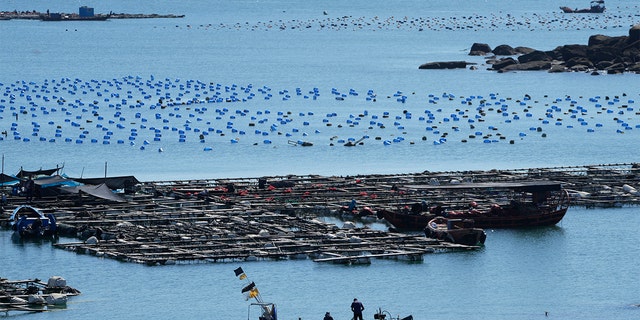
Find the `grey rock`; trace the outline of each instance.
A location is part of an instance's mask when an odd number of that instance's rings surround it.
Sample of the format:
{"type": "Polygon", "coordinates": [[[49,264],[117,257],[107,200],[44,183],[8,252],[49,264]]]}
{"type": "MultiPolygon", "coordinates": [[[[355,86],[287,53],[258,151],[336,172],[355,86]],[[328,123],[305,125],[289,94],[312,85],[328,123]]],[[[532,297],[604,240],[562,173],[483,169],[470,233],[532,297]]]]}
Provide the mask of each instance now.
{"type": "Polygon", "coordinates": [[[442,62],[431,62],[425,63],[419,66],[419,69],[447,69],[466,68],[467,64],[472,64],[465,61],[444,61],[442,62]]]}
{"type": "Polygon", "coordinates": [[[490,46],[488,44],[484,43],[474,43],[471,48],[470,51],[469,55],[478,56],[486,55],[492,51],[490,46]]]}

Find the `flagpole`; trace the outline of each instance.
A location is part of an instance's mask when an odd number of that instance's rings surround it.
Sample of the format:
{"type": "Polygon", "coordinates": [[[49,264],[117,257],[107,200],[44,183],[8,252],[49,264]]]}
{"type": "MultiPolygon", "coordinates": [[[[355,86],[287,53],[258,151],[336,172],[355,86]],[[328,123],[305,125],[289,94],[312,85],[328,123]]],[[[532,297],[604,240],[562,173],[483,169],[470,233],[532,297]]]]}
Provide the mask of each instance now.
{"type": "Polygon", "coordinates": [[[240,280],[244,280],[249,284],[242,288],[242,293],[248,292],[248,296],[247,300],[250,298],[254,298],[258,303],[262,310],[263,317],[268,320],[277,320],[277,316],[275,313],[275,305],[271,304],[272,308],[269,308],[268,304],[264,303],[261,296],[260,291],[256,287],[254,282],[248,280],[246,275],[241,267],[239,267],[233,271],[240,280]]]}

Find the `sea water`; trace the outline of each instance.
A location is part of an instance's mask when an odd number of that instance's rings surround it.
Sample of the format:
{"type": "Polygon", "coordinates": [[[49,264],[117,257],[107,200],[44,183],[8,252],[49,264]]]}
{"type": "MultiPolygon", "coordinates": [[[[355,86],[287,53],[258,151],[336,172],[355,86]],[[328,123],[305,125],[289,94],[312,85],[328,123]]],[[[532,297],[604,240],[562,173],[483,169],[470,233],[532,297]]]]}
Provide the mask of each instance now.
{"type": "Polygon", "coordinates": [[[558,319],[636,319],[640,277],[635,271],[640,253],[633,235],[639,222],[637,208],[595,209],[572,208],[558,226],[525,230],[486,230],[488,235],[485,247],[478,251],[455,253],[440,253],[425,255],[423,263],[373,259],[370,265],[345,266],[302,260],[215,263],[151,267],[55,249],[48,243],[16,243],[9,232],[0,232],[0,243],[3,249],[2,269],[4,278],[17,279],[38,277],[44,280],[53,275],[63,275],[69,285],[82,291],[81,295],[70,298],[66,309],[30,316],[39,319],[133,318],[186,319],[224,318],[243,319],[247,317],[250,301],[245,301],[241,290],[247,283],[238,279],[232,271],[240,266],[257,287],[264,301],[276,303],[280,319],[314,319],[330,311],[336,319],[351,319],[349,304],[355,296],[365,304],[365,317],[370,319],[379,307],[395,316],[413,315],[417,319],[531,319],[548,317],[558,319]]]}
{"type": "MultiPolygon", "coordinates": [[[[559,166],[637,162],[638,108],[637,74],[594,76],[584,73],[519,72],[499,74],[488,70],[484,58],[467,56],[472,43],[503,44],[549,50],[564,44],[586,44],[591,34],[624,35],[640,18],[634,1],[617,1],[603,15],[564,15],[557,6],[586,7],[588,2],[510,1],[273,1],[221,1],[89,2],[5,1],[0,9],[75,12],[80,5],[94,7],[96,12],[186,14],[182,19],[109,20],[102,22],[48,22],[21,20],[0,21],[0,126],[4,173],[64,166],[62,172],[70,176],[134,175],[142,180],[249,177],[283,174],[353,175],[358,174],[559,166]],[[476,63],[477,70],[417,70],[423,62],[461,60],[476,63]],[[364,138],[362,146],[343,147],[343,143],[364,138]],[[299,141],[312,142],[312,148],[294,145],[299,141]]],[[[150,267],[85,256],[52,248],[49,244],[13,243],[8,232],[2,232],[2,277],[17,279],[61,275],[84,294],[70,299],[68,309],[32,317],[102,318],[246,318],[248,303],[239,291],[243,285],[232,272],[241,265],[261,291],[264,299],[277,303],[281,319],[321,317],[328,310],[338,319],[351,317],[347,306],[355,296],[365,303],[367,319],[380,307],[402,316],[445,319],[529,319],[547,316],[558,318],[633,318],[638,316],[637,248],[633,234],[638,222],[635,208],[586,210],[573,207],[557,227],[528,230],[488,230],[487,246],[478,252],[428,255],[420,264],[375,259],[370,266],[343,266],[302,261],[203,264],[150,267]]]]}

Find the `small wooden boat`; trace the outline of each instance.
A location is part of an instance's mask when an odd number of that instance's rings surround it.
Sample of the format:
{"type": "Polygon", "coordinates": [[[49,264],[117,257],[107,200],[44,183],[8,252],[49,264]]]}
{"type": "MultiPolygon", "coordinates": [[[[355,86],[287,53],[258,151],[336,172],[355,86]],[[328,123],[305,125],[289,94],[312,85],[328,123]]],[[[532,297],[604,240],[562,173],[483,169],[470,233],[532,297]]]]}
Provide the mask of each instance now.
{"type": "Polygon", "coordinates": [[[425,229],[425,235],[430,238],[436,239],[452,243],[471,246],[483,245],[486,239],[486,234],[483,229],[475,228],[473,220],[469,219],[451,219],[439,216],[431,220],[430,220],[425,229]]]}
{"type": "Polygon", "coordinates": [[[394,227],[397,231],[422,231],[427,226],[428,222],[437,215],[426,212],[398,211],[396,211],[381,208],[376,211],[377,218],[385,220],[394,227]]]}
{"type": "Polygon", "coordinates": [[[52,214],[45,214],[40,210],[34,207],[27,205],[22,205],[14,209],[10,218],[11,228],[22,238],[44,238],[57,236],[57,228],[55,216],[52,214]]]}

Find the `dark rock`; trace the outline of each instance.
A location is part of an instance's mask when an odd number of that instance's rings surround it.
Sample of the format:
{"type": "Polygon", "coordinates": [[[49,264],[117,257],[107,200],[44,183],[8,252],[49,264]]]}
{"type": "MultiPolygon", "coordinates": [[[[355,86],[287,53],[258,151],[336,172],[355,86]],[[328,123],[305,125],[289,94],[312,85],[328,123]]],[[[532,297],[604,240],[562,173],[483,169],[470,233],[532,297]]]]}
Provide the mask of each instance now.
{"type": "Polygon", "coordinates": [[[604,70],[606,70],[608,74],[619,74],[624,72],[626,68],[626,66],[622,63],[615,63],[604,70]]]}
{"type": "Polygon", "coordinates": [[[572,45],[565,45],[560,47],[556,49],[560,54],[563,60],[567,61],[573,58],[580,57],[587,57],[587,50],[588,46],[584,45],[574,44],[570,44],[572,45]]]}
{"type": "Polygon", "coordinates": [[[497,59],[495,56],[491,58],[485,60],[485,63],[488,64],[492,65],[500,61],[502,59],[497,59]]]}
{"type": "Polygon", "coordinates": [[[640,61],[640,41],[636,41],[636,42],[631,45],[630,45],[623,50],[621,56],[624,61],[628,61],[630,63],[635,63],[636,61],[640,61]],[[635,46],[635,44],[638,44],[638,47],[635,46]]]}
{"type": "Polygon", "coordinates": [[[549,61],[530,61],[528,62],[511,65],[508,66],[500,70],[507,71],[532,71],[547,70],[551,68],[551,62],[549,61]]]}
{"type": "MultiPolygon", "coordinates": [[[[602,70],[607,73],[614,74],[629,72],[640,73],[640,23],[630,28],[628,36],[610,36],[599,34],[589,36],[588,45],[576,44],[570,44],[559,46],[549,51],[543,51],[525,47],[517,47],[513,48],[508,45],[500,45],[493,50],[486,44],[480,43],[473,43],[470,55],[486,55],[490,52],[495,55],[485,59],[485,63],[492,66],[488,69],[500,72],[518,70],[549,70],[549,72],[584,71],[592,71],[602,70]],[[517,56],[517,60],[511,57],[499,59],[495,56],[517,56]]],[[[440,63],[433,63],[433,65],[425,64],[419,68],[451,68],[440,63]]]]}
{"type": "Polygon", "coordinates": [[[586,72],[593,68],[591,68],[585,65],[578,64],[569,68],[570,71],[575,72],[586,72]]]}
{"type": "Polygon", "coordinates": [[[557,64],[556,65],[552,65],[550,69],[547,71],[550,73],[556,73],[567,72],[567,70],[564,66],[557,64]]]}
{"type": "Polygon", "coordinates": [[[602,61],[614,61],[617,57],[621,56],[621,51],[614,47],[610,47],[601,45],[590,47],[587,50],[587,56],[590,61],[595,64],[602,61]]]}
{"type": "Polygon", "coordinates": [[[598,62],[595,66],[598,70],[604,70],[608,68],[612,65],[613,65],[613,62],[609,61],[600,61],[602,62],[598,62]]]}
{"type": "Polygon", "coordinates": [[[519,47],[515,47],[514,49],[517,55],[518,54],[527,54],[532,52],[536,50],[535,49],[527,47],[517,46],[519,47]]]}
{"type": "Polygon", "coordinates": [[[465,61],[446,61],[444,62],[433,62],[425,63],[419,66],[419,69],[449,69],[462,68],[466,68],[467,64],[472,64],[465,61]]]}
{"type": "Polygon", "coordinates": [[[486,55],[486,54],[491,52],[492,51],[489,45],[484,43],[474,43],[471,48],[470,51],[469,55],[478,56],[486,55]]]}
{"type": "Polygon", "coordinates": [[[513,58],[509,57],[507,58],[501,59],[492,64],[492,69],[496,70],[500,70],[508,66],[517,64],[518,62],[513,58]]]}
{"type": "Polygon", "coordinates": [[[508,56],[515,55],[516,53],[515,49],[508,45],[504,44],[496,47],[491,51],[493,54],[503,56],[508,56]]]}
{"type": "Polygon", "coordinates": [[[543,51],[553,60],[558,60],[562,61],[563,60],[562,56],[559,51],[554,49],[554,50],[547,51],[543,51]]]}
{"type": "Polygon", "coordinates": [[[518,62],[522,63],[526,63],[534,61],[550,61],[552,60],[547,53],[543,51],[536,50],[532,52],[518,57],[518,62]]]}
{"type": "Polygon", "coordinates": [[[635,42],[640,40],[640,24],[636,24],[638,25],[634,25],[629,31],[628,42],[631,43],[635,42]]]}
{"type": "Polygon", "coordinates": [[[628,38],[624,36],[614,37],[603,35],[594,35],[589,37],[588,44],[589,47],[598,46],[617,47],[621,47],[626,45],[628,38]]]}
{"type": "Polygon", "coordinates": [[[593,68],[595,66],[594,65],[588,58],[584,57],[575,57],[568,60],[564,63],[566,67],[570,68],[577,65],[581,65],[586,66],[589,68],[593,68]]]}
{"type": "Polygon", "coordinates": [[[640,62],[638,63],[637,63],[628,67],[628,71],[638,73],[640,73],[640,62]]]}

